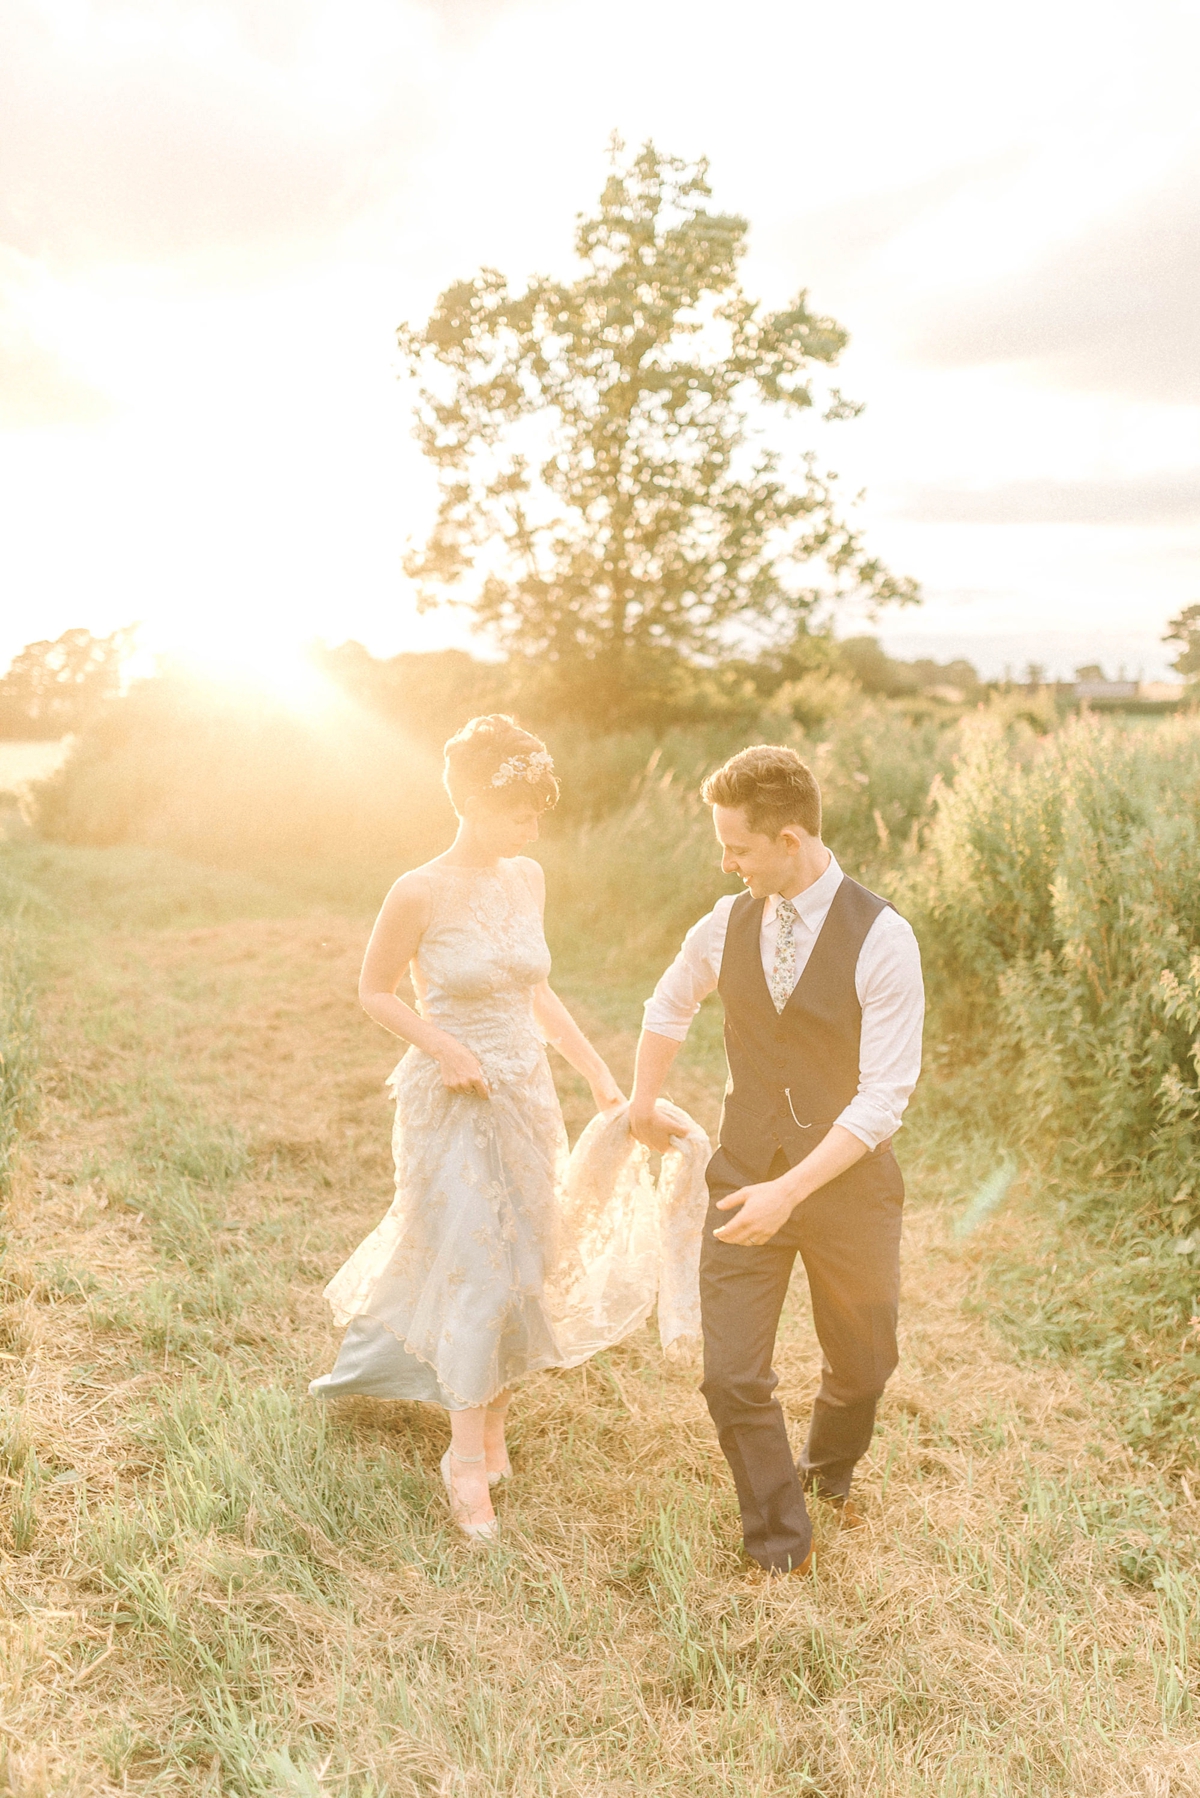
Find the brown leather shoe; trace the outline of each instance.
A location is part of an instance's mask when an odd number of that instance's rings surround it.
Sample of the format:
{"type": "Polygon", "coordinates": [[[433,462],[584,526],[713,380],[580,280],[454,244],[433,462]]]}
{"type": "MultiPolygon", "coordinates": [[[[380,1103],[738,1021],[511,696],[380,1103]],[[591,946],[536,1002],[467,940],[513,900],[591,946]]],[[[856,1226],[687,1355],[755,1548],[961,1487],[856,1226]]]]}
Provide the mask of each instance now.
{"type": "Polygon", "coordinates": [[[833,1513],[838,1530],[863,1527],[868,1521],[866,1514],[859,1508],[852,1497],[827,1496],[811,1490],[806,1495],[811,1500],[816,1499],[818,1503],[828,1506],[833,1513]]]}
{"type": "Polygon", "coordinates": [[[763,1567],[753,1562],[747,1572],[748,1581],[754,1585],[764,1584],[775,1578],[805,1577],[813,1573],[815,1549],[811,1549],[802,1563],[787,1570],[763,1567]]]}

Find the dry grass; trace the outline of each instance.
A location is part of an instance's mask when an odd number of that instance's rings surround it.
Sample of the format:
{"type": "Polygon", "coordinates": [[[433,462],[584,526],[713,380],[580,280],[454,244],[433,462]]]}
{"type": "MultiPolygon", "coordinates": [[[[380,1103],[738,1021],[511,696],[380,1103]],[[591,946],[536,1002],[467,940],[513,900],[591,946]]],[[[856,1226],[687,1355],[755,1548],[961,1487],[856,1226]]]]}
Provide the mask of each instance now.
{"type": "MultiPolygon", "coordinates": [[[[0,1346],[9,1509],[0,1562],[8,1602],[0,1659],[0,1789],[27,1798],[107,1793],[413,1795],[867,1795],[1200,1795],[1194,1530],[1200,1514],[1186,1493],[1132,1462],[1106,1419],[1105,1390],[1050,1364],[1024,1364],[968,1307],[988,1255],[1032,1215],[1019,1202],[956,1245],[951,1212],[987,1170],[986,1147],[939,1138],[933,1097],[910,1134],[904,1354],[862,1482],[869,1527],[840,1537],[820,1518],[816,1581],[751,1584],[738,1558],[732,1494],[691,1374],[665,1366],[648,1331],[582,1369],[533,1379],[520,1398],[501,1549],[472,1553],[448,1529],[435,1468],[446,1426],[432,1409],[361,1402],[326,1417],[305,1397],[305,1383],[333,1354],[320,1285],[388,1201],[387,1041],[361,1017],[353,998],[362,919],[232,915],[199,928],[114,928],[112,898],[129,874],[88,861],[89,907],[45,938],[44,1106],[10,1205],[0,1346]]],[[[799,1439],[818,1364],[800,1281],[780,1347],[784,1390],[799,1439]]],[[[717,1078],[712,1027],[699,1032],[676,1095],[711,1121],[717,1078]]],[[[633,993],[609,989],[591,1010],[599,1034],[622,1072],[632,1051],[633,993]]],[[[20,864],[47,893],[78,875],[72,851],[20,864]]],[[[587,1010],[588,968],[579,944],[570,975],[587,1010]]],[[[228,910],[253,911],[245,889],[229,886],[228,910]]],[[[582,1118],[578,1088],[565,1081],[572,1123],[582,1118]]]]}

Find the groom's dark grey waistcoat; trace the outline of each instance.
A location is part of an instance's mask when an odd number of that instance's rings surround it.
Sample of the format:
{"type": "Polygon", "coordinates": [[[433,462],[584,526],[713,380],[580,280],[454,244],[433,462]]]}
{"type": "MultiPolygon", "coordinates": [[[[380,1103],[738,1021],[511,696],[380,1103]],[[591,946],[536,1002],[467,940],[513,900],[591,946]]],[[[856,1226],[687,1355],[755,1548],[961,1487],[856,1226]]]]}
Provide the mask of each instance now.
{"type": "MultiPolygon", "coordinates": [[[[776,1012],[761,961],[760,936],[764,901],[742,893],[731,908],[718,986],[725,1010],[724,1039],[729,1071],[717,1152],[709,1168],[710,1185],[741,1184],[763,1179],[780,1149],[791,1167],[805,1157],[830,1128],[858,1090],[861,1011],[854,980],[859,953],[872,924],[888,902],[847,877],[842,880],[804,970],[781,1014],[776,1012]]],[[[900,1197],[904,1186],[890,1148],[874,1152],[835,1183],[900,1197]]]]}

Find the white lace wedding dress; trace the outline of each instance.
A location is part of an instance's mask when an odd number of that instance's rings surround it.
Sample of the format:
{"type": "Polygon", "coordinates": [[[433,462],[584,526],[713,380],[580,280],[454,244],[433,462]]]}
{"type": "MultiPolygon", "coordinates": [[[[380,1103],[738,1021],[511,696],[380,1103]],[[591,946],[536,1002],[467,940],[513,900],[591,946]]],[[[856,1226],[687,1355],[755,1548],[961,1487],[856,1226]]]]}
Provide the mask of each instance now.
{"type": "Polygon", "coordinates": [[[551,969],[539,910],[519,861],[501,861],[491,869],[429,864],[433,910],[414,965],[420,1009],[476,1054],[489,1084],[490,1098],[447,1091],[435,1060],[412,1047],[394,1070],[396,1197],[385,1218],[329,1283],[325,1294],[346,1334],[332,1372],[312,1382],[311,1392],[325,1398],[354,1394],[436,1402],[452,1410],[483,1404],[523,1376],[547,1367],[574,1365],[638,1328],[658,1300],[660,1335],[668,1352],[685,1348],[699,1332],[697,1272],[708,1138],[680,1111],[677,1147],[654,1182],[648,1153],[630,1137],[624,1113],[591,1122],[569,1158],[561,1112],[533,1009],[533,991],[551,969]]]}

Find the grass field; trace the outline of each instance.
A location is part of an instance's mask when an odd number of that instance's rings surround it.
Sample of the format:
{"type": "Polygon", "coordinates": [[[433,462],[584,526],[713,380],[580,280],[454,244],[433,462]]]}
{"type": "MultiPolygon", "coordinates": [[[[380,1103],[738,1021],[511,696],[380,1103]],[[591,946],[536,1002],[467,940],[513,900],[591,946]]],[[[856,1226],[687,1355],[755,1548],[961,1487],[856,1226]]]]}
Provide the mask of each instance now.
{"type": "MultiPolygon", "coordinates": [[[[886,1798],[1200,1794],[1196,1482],[1134,1458],[1116,1426],[1112,1387],[1067,1361],[1032,1358],[988,1317],[996,1265],[1052,1271],[1052,1214],[1028,1171],[999,1205],[1003,1146],[954,1134],[939,1112],[936,1063],[901,1141],[909,1187],[902,1353],[860,1485],[869,1526],[841,1537],[819,1517],[816,1580],[752,1584],[739,1560],[733,1495],[691,1372],[665,1365],[648,1330],[584,1368],[530,1380],[514,1408],[514,1481],[502,1498],[503,1546],[472,1552],[448,1525],[436,1464],[448,1435],[439,1412],[361,1401],[325,1415],[304,1392],[335,1351],[320,1287],[390,1200],[385,1079],[396,1049],[358,1010],[353,989],[367,916],[314,910],[298,895],[145,852],[9,847],[0,861],[0,889],[39,986],[40,1116],[23,1138],[7,1211],[0,1349],[6,1522],[0,1553],[6,1603],[0,1669],[0,1791],[22,1798],[96,1794],[487,1795],[886,1798]]],[[[649,967],[613,968],[613,942],[563,941],[561,988],[626,1078],[649,967]]],[[[781,1342],[782,1391],[799,1445],[819,1368],[801,1280],[796,1281],[781,1342]]],[[[721,1083],[717,1021],[705,1014],[685,1053],[673,1095],[711,1126],[721,1083]]],[[[577,1083],[561,1083],[572,1130],[585,1118],[577,1083]]]]}

